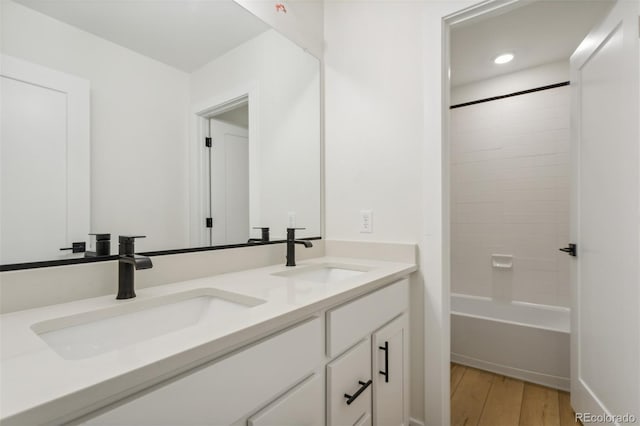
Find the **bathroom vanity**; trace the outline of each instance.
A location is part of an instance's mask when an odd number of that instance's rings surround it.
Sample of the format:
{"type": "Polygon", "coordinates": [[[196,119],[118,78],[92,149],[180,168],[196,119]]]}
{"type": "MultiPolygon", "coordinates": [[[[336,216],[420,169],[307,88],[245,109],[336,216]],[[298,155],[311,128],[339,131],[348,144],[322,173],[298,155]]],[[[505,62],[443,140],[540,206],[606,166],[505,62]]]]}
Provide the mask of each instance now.
{"type": "Polygon", "coordinates": [[[294,268],[277,265],[141,289],[135,299],[123,301],[109,295],[2,315],[2,424],[173,425],[302,425],[408,424],[408,318],[409,288],[407,276],[417,268],[414,264],[336,257],[321,257],[301,262],[294,268]]]}

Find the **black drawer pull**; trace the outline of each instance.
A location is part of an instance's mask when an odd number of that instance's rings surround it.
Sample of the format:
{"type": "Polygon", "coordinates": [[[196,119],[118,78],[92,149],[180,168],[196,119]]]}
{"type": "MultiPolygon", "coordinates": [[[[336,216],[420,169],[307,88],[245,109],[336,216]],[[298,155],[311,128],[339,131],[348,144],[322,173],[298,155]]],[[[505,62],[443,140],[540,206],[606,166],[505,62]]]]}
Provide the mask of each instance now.
{"type": "Polygon", "coordinates": [[[383,371],[379,371],[379,374],[385,376],[385,382],[388,383],[389,381],[389,350],[388,341],[385,341],[385,342],[384,346],[379,346],[379,349],[384,351],[385,353],[385,370],[383,371]]]}
{"type": "Polygon", "coordinates": [[[362,381],[357,382],[362,386],[352,395],[350,395],[345,393],[344,396],[348,400],[346,401],[347,405],[349,405],[356,400],[356,399],[368,386],[372,384],[372,380],[371,379],[366,382],[366,383],[362,381]]]}

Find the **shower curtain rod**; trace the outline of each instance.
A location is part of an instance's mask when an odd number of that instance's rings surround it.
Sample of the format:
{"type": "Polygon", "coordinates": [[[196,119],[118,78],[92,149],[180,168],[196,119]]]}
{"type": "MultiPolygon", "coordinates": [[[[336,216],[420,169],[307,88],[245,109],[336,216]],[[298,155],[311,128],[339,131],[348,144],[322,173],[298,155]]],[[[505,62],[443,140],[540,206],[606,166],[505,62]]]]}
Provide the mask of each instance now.
{"type": "Polygon", "coordinates": [[[570,85],[570,81],[565,81],[559,83],[538,87],[522,91],[515,92],[508,94],[477,100],[458,104],[450,106],[450,109],[453,109],[473,105],[481,103],[493,101],[502,99],[541,91],[570,85]]]}

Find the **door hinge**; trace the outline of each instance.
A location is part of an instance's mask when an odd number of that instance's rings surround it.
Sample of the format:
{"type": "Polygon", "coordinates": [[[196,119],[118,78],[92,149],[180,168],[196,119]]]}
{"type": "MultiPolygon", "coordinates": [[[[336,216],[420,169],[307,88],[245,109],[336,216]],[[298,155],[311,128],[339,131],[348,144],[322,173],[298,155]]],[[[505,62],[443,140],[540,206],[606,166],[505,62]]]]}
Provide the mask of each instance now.
{"type": "Polygon", "coordinates": [[[206,219],[205,223],[207,228],[212,228],[213,226],[213,219],[211,218],[206,218],[206,219]]]}
{"type": "Polygon", "coordinates": [[[212,148],[212,138],[210,137],[205,137],[205,146],[210,148],[211,146],[212,148]]]}

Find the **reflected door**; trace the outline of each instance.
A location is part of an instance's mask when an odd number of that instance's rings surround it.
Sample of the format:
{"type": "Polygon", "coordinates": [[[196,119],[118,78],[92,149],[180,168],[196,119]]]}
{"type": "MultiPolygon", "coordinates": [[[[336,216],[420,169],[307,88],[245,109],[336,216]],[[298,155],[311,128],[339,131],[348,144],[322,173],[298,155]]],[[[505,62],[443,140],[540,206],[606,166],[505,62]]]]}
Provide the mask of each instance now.
{"type": "Polygon", "coordinates": [[[211,236],[211,245],[218,245],[246,243],[249,238],[249,147],[248,132],[246,128],[215,119],[210,119],[210,133],[212,140],[212,146],[210,150],[210,203],[212,221],[211,236]]]}
{"type": "Polygon", "coordinates": [[[68,247],[72,241],[86,241],[89,230],[89,87],[87,81],[4,55],[0,80],[1,87],[0,192],[0,264],[8,264],[48,260],[68,256],[67,252],[61,252],[59,248],[68,247]]]}
{"type": "Polygon", "coordinates": [[[64,93],[8,78],[1,77],[2,100],[1,104],[2,136],[1,150],[2,206],[2,264],[34,260],[44,260],[60,254],[59,248],[65,244],[67,239],[66,224],[67,205],[66,182],[66,97],[64,93]]]}

